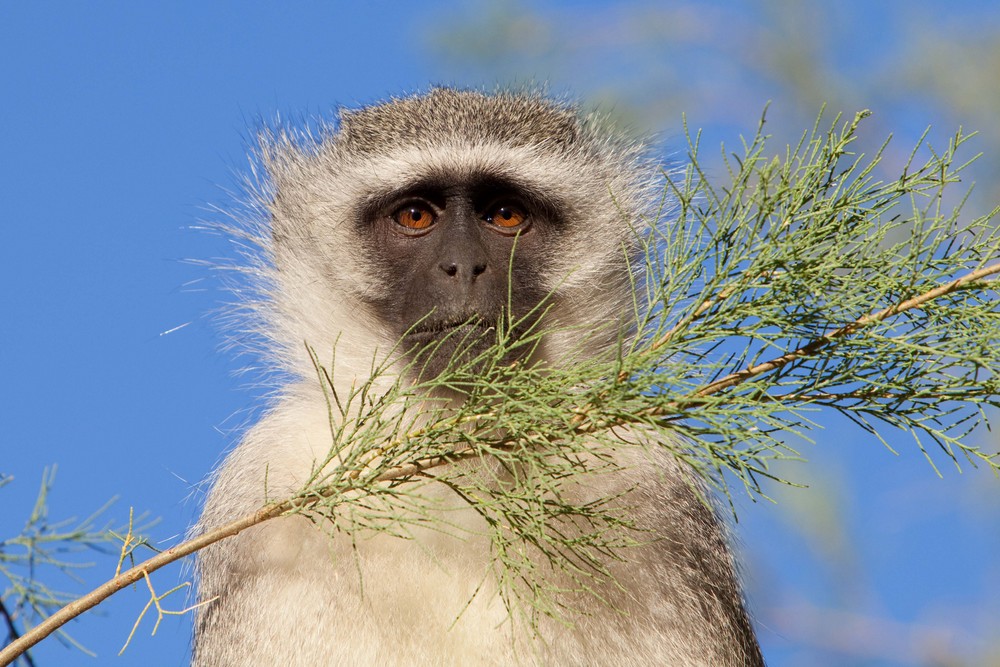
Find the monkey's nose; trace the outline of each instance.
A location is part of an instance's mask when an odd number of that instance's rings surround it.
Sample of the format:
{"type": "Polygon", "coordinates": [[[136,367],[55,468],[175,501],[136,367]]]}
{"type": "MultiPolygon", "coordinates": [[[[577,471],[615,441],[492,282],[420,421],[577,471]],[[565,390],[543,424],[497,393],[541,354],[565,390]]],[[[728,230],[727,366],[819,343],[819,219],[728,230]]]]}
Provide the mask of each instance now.
{"type": "Polygon", "coordinates": [[[467,274],[473,280],[486,271],[487,266],[485,262],[471,266],[471,271],[466,271],[458,262],[440,263],[439,268],[449,277],[463,277],[467,274]]]}

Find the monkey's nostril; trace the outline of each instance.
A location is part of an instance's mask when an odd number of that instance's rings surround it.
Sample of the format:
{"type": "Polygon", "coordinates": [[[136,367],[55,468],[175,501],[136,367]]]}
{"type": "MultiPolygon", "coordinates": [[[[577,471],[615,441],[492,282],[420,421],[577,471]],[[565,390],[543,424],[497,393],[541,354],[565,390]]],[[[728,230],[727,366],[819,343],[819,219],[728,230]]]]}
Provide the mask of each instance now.
{"type": "Polygon", "coordinates": [[[466,269],[461,267],[458,263],[440,263],[439,268],[449,277],[456,277],[460,274],[466,278],[474,279],[484,273],[487,267],[486,263],[473,265],[470,272],[466,269]]]}

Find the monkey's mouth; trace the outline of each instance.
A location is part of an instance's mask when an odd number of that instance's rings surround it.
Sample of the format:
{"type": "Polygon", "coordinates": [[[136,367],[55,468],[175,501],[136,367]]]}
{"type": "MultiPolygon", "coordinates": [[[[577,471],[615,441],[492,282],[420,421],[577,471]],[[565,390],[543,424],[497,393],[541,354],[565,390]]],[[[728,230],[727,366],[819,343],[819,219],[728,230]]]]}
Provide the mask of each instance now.
{"type": "Polygon", "coordinates": [[[496,329],[495,325],[489,323],[480,317],[421,322],[406,333],[405,337],[413,342],[425,345],[445,344],[452,349],[480,343],[482,338],[496,329]]]}
{"type": "Polygon", "coordinates": [[[403,340],[408,349],[407,355],[421,367],[420,375],[425,377],[439,375],[448,368],[457,369],[471,363],[476,365],[484,361],[479,358],[497,343],[496,324],[481,317],[471,317],[428,321],[423,321],[406,333],[403,340]]]}

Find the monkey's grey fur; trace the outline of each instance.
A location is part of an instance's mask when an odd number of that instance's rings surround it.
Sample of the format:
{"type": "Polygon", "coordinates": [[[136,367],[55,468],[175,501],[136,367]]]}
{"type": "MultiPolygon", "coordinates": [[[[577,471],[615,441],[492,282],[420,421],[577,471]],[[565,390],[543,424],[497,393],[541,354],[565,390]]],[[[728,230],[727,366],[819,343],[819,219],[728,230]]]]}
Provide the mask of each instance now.
{"type": "MultiPolygon", "coordinates": [[[[533,93],[484,94],[437,88],[425,94],[341,114],[338,130],[325,129],[317,140],[276,131],[264,139],[262,157],[267,174],[258,196],[266,219],[259,230],[260,259],[254,268],[262,297],[253,302],[258,336],[267,341],[267,360],[289,379],[271,409],[228,457],[217,474],[197,530],[209,529],[259,508],[266,500],[297,489],[331,447],[327,404],[304,343],[321,353],[336,348],[333,382],[345,389],[370,377],[373,359],[397,343],[406,326],[387,325],[401,282],[386,263],[385,234],[399,233],[378,206],[406,188],[441,188],[442,196],[477,191],[480,182],[499,183],[527,201],[543,200],[534,214],[539,220],[518,242],[515,261],[531,261],[522,274],[494,275],[496,286],[512,281],[524,300],[553,293],[546,324],[568,323],[609,335],[588,339],[586,354],[599,355],[616,343],[615,321],[625,326],[634,308],[626,249],[636,247],[635,231],[656,193],[656,167],[644,159],[642,148],[603,128],[598,121],[533,93]]],[[[624,563],[608,563],[620,586],[598,591],[611,605],[586,597],[571,625],[541,624],[541,639],[518,635],[489,580],[479,589],[490,558],[488,538],[421,533],[415,541],[379,535],[352,543],[346,536],[331,537],[300,516],[272,520],[203,550],[198,561],[200,608],[194,644],[194,664],[204,667],[235,665],[657,665],[723,667],[763,664],[743,603],[721,525],[672,458],[653,449],[619,462],[629,471],[587,484],[581,496],[606,497],[635,486],[626,499],[639,525],[657,534],[646,546],[626,549],[624,563]]],[[[546,338],[536,357],[553,362],[582,344],[563,330],[546,338]]],[[[445,261],[433,254],[428,274],[416,274],[417,288],[439,281],[448,290],[445,261]]],[[[469,228],[486,244],[507,242],[478,217],[469,228]]],[[[476,255],[476,272],[508,272],[476,255]]],[[[476,530],[477,515],[447,516],[476,530]]],[[[463,258],[450,267],[461,276],[463,258]]],[[[475,273],[462,290],[474,288],[475,273]]]]}

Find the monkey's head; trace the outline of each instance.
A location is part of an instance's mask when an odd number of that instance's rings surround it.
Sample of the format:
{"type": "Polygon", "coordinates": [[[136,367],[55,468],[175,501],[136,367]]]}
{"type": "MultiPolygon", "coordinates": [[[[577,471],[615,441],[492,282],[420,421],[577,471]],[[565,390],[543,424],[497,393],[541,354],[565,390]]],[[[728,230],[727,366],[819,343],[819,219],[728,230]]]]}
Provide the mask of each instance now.
{"type": "Polygon", "coordinates": [[[264,198],[270,213],[268,334],[285,348],[296,372],[311,373],[303,342],[322,353],[336,345],[338,364],[358,376],[370,368],[373,355],[400,342],[408,357],[435,346],[424,370],[439,373],[458,346],[475,353],[496,342],[497,323],[513,323],[515,333],[541,323],[555,332],[543,341],[541,354],[551,361],[576,346],[583,330],[592,348],[609,344],[634,311],[630,267],[641,233],[652,173],[638,147],[568,107],[531,94],[467,92],[436,88],[431,93],[341,113],[339,126],[316,137],[279,133],[266,137],[262,152],[271,187],[264,198]]]}

